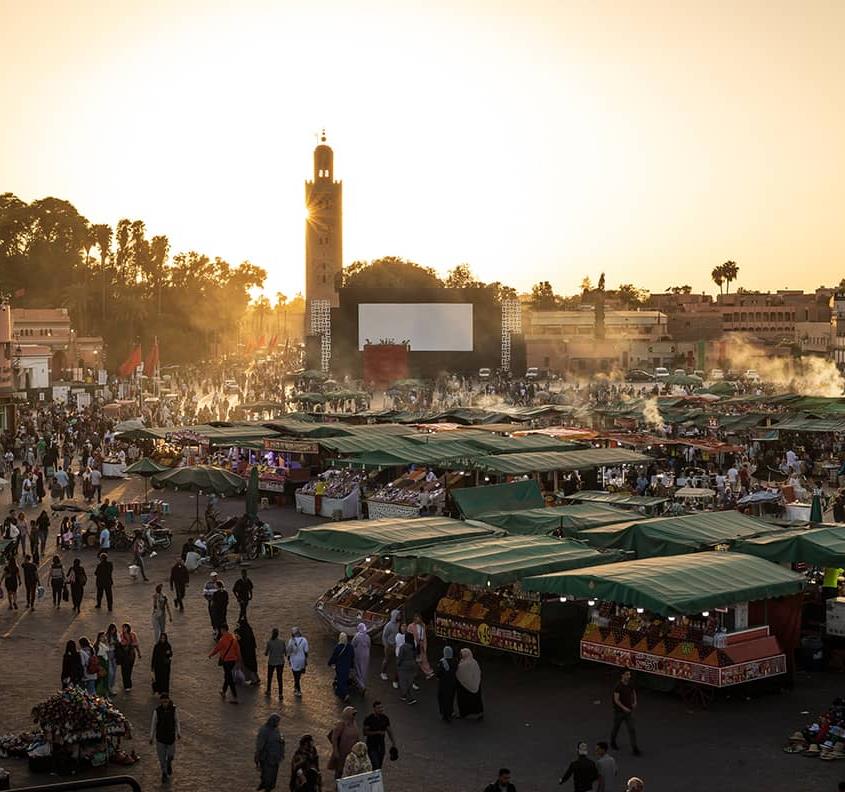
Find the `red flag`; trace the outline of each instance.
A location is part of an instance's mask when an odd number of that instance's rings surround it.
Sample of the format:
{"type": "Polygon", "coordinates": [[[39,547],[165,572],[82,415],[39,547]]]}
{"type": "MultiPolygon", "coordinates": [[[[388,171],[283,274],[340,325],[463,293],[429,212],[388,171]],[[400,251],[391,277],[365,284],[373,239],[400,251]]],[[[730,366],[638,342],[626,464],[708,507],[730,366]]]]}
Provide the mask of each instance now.
{"type": "Polygon", "coordinates": [[[258,340],[257,344],[257,348],[263,348],[266,344],[266,337],[263,333],[258,340]]]}
{"type": "Polygon", "coordinates": [[[268,351],[274,349],[277,345],[278,341],[278,337],[275,333],[271,338],[267,346],[268,350],[268,351]]]}
{"type": "Polygon", "coordinates": [[[148,354],[144,364],[144,371],[147,376],[154,376],[156,370],[159,364],[159,345],[156,337],[153,346],[148,354]]]}
{"type": "Polygon", "coordinates": [[[136,345],[128,357],[119,368],[118,372],[121,377],[129,377],[142,362],[142,350],[140,345],[136,345]]]}

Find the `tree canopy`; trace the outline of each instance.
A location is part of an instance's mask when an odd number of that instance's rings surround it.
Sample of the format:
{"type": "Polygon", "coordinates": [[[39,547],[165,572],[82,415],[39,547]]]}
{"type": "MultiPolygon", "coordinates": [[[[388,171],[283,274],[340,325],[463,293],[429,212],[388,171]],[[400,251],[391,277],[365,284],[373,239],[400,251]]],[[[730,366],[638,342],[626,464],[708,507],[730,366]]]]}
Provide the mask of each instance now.
{"type": "Polygon", "coordinates": [[[0,290],[12,294],[15,307],[67,307],[78,335],[103,335],[109,367],[117,367],[137,340],[148,346],[158,336],[162,358],[174,363],[198,361],[222,349],[228,335],[232,340],[249,301],[249,290],[263,285],[267,272],[246,261],[235,267],[223,259],[191,251],[170,256],[169,239],[164,235],[149,236],[142,220],[120,219],[115,227],[91,223],[68,202],[50,196],[28,204],[10,193],[0,194],[0,290]]]}

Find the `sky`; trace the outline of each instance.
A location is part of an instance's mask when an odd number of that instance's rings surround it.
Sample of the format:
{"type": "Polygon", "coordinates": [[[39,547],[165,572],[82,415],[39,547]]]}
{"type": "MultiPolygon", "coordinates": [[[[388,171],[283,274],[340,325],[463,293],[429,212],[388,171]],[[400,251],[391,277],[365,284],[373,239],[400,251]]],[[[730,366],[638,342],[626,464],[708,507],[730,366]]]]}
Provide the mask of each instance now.
{"type": "Polygon", "coordinates": [[[0,188],[28,201],[49,195],[67,199],[93,223],[143,218],[150,234],[167,233],[174,252],[193,249],[237,263],[246,259],[269,270],[266,292],[293,295],[304,287],[304,180],[311,176],[311,153],[323,127],[335,152],[335,176],[344,182],[344,263],[394,254],[443,271],[465,261],[480,278],[526,289],[546,279],[561,293],[574,292],[584,276],[606,273],[608,288],[627,281],[656,292],[677,284],[713,292],[710,270],[729,258],[741,267],[736,285],[751,289],[804,288],[836,283],[845,275],[845,46],[845,3],[835,0],[745,2],[509,0],[239,0],[136,0],[66,2],[0,0],[0,104],[5,110],[0,149],[0,188]]]}

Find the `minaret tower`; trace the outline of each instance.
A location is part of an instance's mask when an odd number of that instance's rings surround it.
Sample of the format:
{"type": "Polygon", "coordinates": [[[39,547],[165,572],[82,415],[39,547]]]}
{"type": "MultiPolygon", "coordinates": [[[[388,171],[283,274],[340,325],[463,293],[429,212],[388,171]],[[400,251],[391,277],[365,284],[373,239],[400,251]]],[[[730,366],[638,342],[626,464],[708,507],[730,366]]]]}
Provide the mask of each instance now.
{"type": "Polygon", "coordinates": [[[333,151],[326,143],[326,134],[324,129],[319,144],[314,151],[314,180],[305,182],[306,224],[306,316],[312,316],[311,305],[314,300],[328,300],[332,307],[337,307],[342,265],[342,182],[333,180],[333,151]]]}

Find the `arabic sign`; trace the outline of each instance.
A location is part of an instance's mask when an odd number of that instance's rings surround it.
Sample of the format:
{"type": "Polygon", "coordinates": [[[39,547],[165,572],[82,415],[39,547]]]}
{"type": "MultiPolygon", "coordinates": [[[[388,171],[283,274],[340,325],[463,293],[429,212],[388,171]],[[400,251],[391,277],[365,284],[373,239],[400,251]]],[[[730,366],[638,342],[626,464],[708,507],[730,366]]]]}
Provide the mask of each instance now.
{"type": "Polygon", "coordinates": [[[264,438],[264,448],[268,450],[292,453],[315,454],[319,454],[319,445],[313,442],[284,438],[264,438]]]}
{"type": "Polygon", "coordinates": [[[436,612],[435,617],[435,634],[440,637],[528,656],[539,657],[540,651],[538,633],[508,626],[493,624],[456,617],[436,612]]]}

